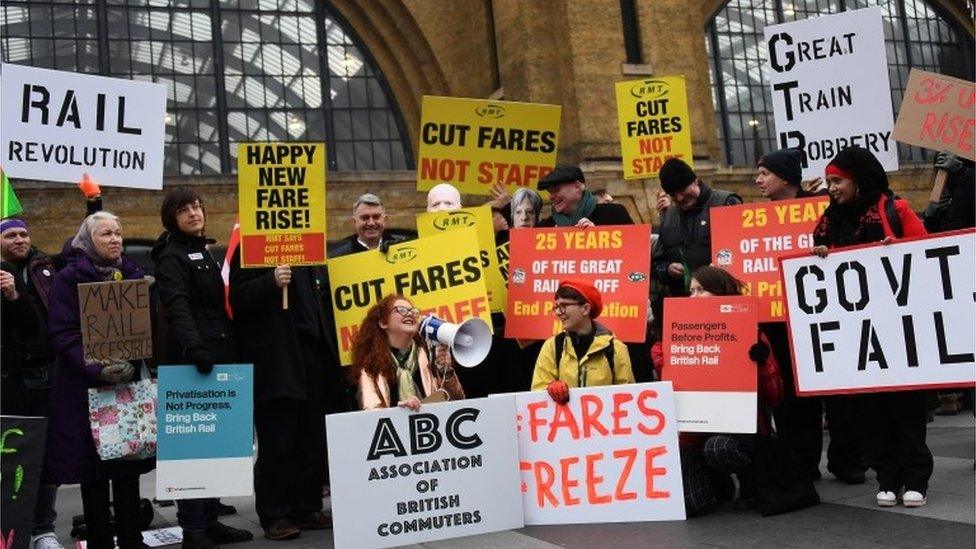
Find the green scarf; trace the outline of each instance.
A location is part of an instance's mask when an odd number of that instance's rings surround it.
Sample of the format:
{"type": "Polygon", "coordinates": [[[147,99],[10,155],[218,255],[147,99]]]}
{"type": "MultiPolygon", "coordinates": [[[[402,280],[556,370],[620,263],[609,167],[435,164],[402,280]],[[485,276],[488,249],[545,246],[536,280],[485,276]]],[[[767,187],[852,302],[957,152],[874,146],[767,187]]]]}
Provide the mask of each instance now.
{"type": "Polygon", "coordinates": [[[574,227],[582,218],[590,216],[596,207],[596,199],[589,190],[584,189],[582,193],[581,201],[574,212],[570,215],[563,214],[558,212],[553,211],[553,219],[558,227],[574,227]]]}
{"type": "Polygon", "coordinates": [[[419,397],[418,390],[413,378],[418,366],[417,357],[417,350],[415,345],[412,341],[410,349],[402,351],[391,347],[391,354],[397,366],[397,380],[398,402],[403,402],[412,397],[419,397]]]}

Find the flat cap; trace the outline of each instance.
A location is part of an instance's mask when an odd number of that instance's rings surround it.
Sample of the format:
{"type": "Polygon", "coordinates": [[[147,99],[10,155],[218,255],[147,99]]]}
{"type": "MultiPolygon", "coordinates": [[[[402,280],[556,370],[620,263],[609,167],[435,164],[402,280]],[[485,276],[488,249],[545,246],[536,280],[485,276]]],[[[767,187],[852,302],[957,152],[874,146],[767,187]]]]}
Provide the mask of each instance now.
{"type": "Polygon", "coordinates": [[[553,170],[540,180],[538,186],[539,190],[548,190],[556,185],[578,181],[585,183],[585,178],[580,168],[576,166],[566,165],[556,165],[553,170]]]}

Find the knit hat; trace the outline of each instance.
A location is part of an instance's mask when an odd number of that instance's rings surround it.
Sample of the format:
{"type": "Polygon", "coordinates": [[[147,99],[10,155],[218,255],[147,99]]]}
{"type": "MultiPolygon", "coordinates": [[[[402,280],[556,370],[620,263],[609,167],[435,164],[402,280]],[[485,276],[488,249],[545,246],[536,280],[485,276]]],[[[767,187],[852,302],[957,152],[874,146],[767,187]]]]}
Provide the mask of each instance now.
{"type": "Polygon", "coordinates": [[[757,167],[763,167],[790,184],[799,186],[801,184],[802,174],[800,152],[795,149],[781,149],[763,155],[757,163],[757,167]]]}
{"type": "Polygon", "coordinates": [[[560,289],[564,287],[569,288],[580,294],[583,298],[591,307],[590,318],[595,319],[601,314],[603,306],[600,292],[593,286],[584,282],[576,280],[562,280],[559,285],[560,289]]]}
{"type": "Polygon", "coordinates": [[[659,177],[663,190],[669,194],[672,194],[682,190],[698,178],[690,166],[679,158],[670,158],[664,162],[659,173],[659,177]]]}
{"type": "Polygon", "coordinates": [[[0,221],[0,233],[6,232],[8,230],[16,228],[27,229],[28,227],[26,223],[19,218],[7,218],[0,221]]]}
{"type": "Polygon", "coordinates": [[[539,190],[548,190],[553,187],[565,183],[571,183],[577,181],[585,183],[585,178],[580,168],[576,166],[566,165],[556,165],[554,169],[547,174],[539,181],[538,186],[539,190]]]}

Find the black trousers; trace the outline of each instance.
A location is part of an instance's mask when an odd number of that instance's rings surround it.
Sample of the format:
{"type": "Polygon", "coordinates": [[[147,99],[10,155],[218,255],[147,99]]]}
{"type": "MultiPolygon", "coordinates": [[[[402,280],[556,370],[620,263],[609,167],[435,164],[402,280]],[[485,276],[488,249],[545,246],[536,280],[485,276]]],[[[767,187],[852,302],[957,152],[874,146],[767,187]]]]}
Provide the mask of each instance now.
{"type": "Polygon", "coordinates": [[[830,441],[827,450],[827,468],[830,472],[842,474],[853,471],[863,472],[868,468],[865,460],[859,426],[863,419],[858,412],[854,397],[847,395],[824,396],[824,405],[829,431],[830,441]]]}
{"type": "Polygon", "coordinates": [[[926,393],[921,391],[907,391],[864,394],[853,396],[856,410],[860,418],[860,432],[863,442],[863,448],[868,464],[876,471],[880,490],[897,492],[901,487],[925,494],[933,471],[934,461],[926,442],[926,393]]]}
{"type": "Polygon", "coordinates": [[[325,415],[320,407],[302,400],[282,398],[256,402],[254,415],[258,445],[258,455],[255,466],[255,505],[262,527],[268,527],[274,520],[302,515],[322,509],[322,491],[327,479],[327,456],[325,426],[325,415]]]}
{"type": "MultiPolygon", "coordinates": [[[[115,513],[115,532],[119,549],[136,549],[141,547],[142,542],[140,519],[139,476],[111,479],[112,502],[115,513]]],[[[110,481],[106,479],[81,483],[81,491],[85,521],[87,529],[87,546],[91,549],[114,549],[113,531],[109,509],[110,501],[110,481]]]]}

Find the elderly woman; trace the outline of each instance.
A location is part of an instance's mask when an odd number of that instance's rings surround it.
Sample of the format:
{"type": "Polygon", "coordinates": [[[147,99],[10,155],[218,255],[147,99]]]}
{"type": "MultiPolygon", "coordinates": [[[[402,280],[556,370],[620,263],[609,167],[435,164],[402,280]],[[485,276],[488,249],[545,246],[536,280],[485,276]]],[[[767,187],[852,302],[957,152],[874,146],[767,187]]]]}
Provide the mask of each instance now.
{"type": "Polygon", "coordinates": [[[84,360],[77,285],[84,283],[143,278],[142,269],[122,252],[122,228],[117,217],[107,212],[97,212],[87,217],[71,242],[67,257],[69,264],[56,274],[51,291],[48,322],[51,340],[57,354],[53,379],[44,471],[47,481],[58,484],[80,484],[89,549],[111,549],[115,547],[109,509],[111,484],[118,547],[125,549],[143,547],[140,529],[139,502],[139,476],[154,467],[154,459],[101,461],[96,451],[90,427],[87,392],[89,388],[129,382],[139,374],[139,363],[120,361],[89,363],[84,360]]]}
{"type": "Polygon", "coordinates": [[[419,333],[420,313],[407,298],[396,295],[391,295],[384,298],[368,311],[358,331],[353,349],[353,382],[358,383],[361,407],[365,410],[398,406],[418,411],[422,400],[443,389],[451,400],[464,399],[464,392],[455,374],[449,349],[442,345],[438,346],[435,360],[432,364],[419,333]]]}

